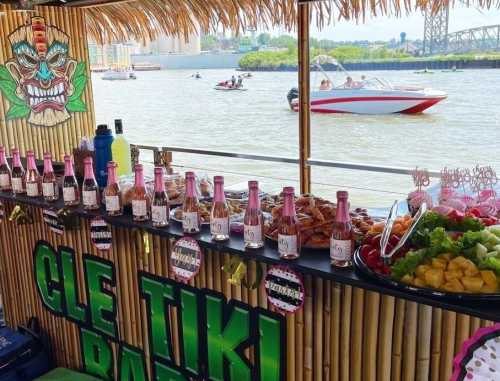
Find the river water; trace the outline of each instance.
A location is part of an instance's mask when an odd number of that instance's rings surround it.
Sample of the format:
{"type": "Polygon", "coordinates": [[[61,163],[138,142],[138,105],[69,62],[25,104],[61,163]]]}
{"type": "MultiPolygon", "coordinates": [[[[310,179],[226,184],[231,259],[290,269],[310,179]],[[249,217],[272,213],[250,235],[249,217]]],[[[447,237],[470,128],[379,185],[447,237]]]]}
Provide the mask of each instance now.
{"type": "MultiPolygon", "coordinates": [[[[286,99],[286,94],[291,87],[297,85],[297,73],[256,73],[254,78],[244,81],[247,92],[225,92],[212,90],[215,83],[232,75],[232,70],[201,70],[202,80],[191,79],[192,71],[175,70],[173,71],[139,72],[136,81],[102,81],[99,74],[93,74],[93,87],[97,122],[112,124],[113,118],[123,118],[126,137],[133,143],[159,146],[165,145],[293,157],[298,157],[298,114],[290,111],[286,99]]],[[[499,104],[500,70],[467,70],[454,73],[417,74],[407,71],[385,71],[364,73],[369,76],[383,77],[395,84],[431,87],[448,92],[448,99],[419,115],[386,115],[312,114],[312,158],[380,165],[410,167],[416,166],[438,170],[444,167],[471,167],[477,164],[489,164],[500,171],[500,109],[499,104]]],[[[409,176],[313,167],[313,193],[334,199],[335,191],[340,188],[349,190],[354,204],[371,206],[385,206],[397,198],[403,198],[413,185],[409,176]]],[[[227,184],[238,184],[252,178],[260,180],[267,191],[277,191],[284,185],[298,185],[298,169],[296,165],[221,158],[182,154],[174,154],[174,164],[193,168],[208,175],[225,174],[227,184]]],[[[331,73],[334,84],[342,83],[345,77],[340,73],[331,73]]],[[[355,79],[363,73],[354,72],[355,79]]]]}

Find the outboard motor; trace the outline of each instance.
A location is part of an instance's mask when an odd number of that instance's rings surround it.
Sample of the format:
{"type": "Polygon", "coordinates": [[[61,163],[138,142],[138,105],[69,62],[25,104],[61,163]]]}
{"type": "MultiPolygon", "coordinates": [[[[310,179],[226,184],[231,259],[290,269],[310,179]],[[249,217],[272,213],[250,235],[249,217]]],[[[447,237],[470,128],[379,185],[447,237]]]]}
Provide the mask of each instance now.
{"type": "Polygon", "coordinates": [[[297,98],[299,97],[299,92],[298,88],[294,87],[287,93],[287,99],[290,107],[293,111],[292,101],[297,98]]]}

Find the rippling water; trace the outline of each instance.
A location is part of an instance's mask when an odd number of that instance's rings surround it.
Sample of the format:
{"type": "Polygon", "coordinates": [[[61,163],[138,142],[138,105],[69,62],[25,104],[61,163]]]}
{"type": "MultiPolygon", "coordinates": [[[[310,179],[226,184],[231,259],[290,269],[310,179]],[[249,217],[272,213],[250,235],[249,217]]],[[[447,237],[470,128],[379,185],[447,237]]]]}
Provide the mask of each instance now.
{"type": "MultiPolygon", "coordinates": [[[[200,70],[203,80],[190,79],[191,71],[177,71],[139,72],[137,81],[102,81],[99,74],[94,74],[93,85],[97,123],[112,123],[114,118],[123,118],[126,135],[130,142],[151,145],[164,145],[298,157],[298,115],[289,110],[285,96],[290,87],[297,85],[297,73],[256,73],[254,78],[245,80],[246,92],[225,92],[212,90],[217,81],[229,78],[233,72],[229,70],[200,70]]],[[[419,75],[406,71],[367,72],[368,76],[384,77],[395,84],[417,85],[435,88],[448,92],[448,99],[420,115],[393,115],[375,116],[340,114],[312,114],[312,158],[372,164],[410,167],[419,166],[433,169],[480,164],[490,164],[500,171],[500,112],[498,92],[500,92],[500,70],[468,70],[463,72],[419,75]]],[[[385,206],[393,199],[403,197],[412,187],[411,177],[406,176],[313,167],[313,193],[333,198],[337,188],[349,188],[353,203],[373,206],[385,206]]],[[[298,166],[285,164],[174,154],[174,163],[197,168],[210,175],[225,171],[228,185],[243,182],[255,175],[264,183],[266,190],[275,191],[284,185],[297,185],[298,166]]],[[[345,79],[340,73],[332,73],[332,79],[336,85],[345,79]]],[[[355,79],[363,73],[354,72],[355,79]]]]}

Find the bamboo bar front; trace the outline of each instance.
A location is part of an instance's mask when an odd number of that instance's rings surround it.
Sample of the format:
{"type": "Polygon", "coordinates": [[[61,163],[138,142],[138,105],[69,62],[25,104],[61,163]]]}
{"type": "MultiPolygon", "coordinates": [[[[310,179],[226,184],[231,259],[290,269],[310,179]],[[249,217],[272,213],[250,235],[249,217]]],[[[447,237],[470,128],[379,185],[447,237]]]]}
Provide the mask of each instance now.
{"type": "MultiPolygon", "coordinates": [[[[304,275],[306,294],[305,303],[302,310],[286,316],[286,380],[383,381],[387,380],[402,381],[448,381],[452,371],[452,361],[465,339],[473,335],[478,327],[492,326],[492,322],[416,303],[309,275],[304,275]]],[[[82,270],[82,254],[89,254],[106,259],[115,264],[117,285],[111,290],[118,300],[118,325],[120,340],[144,350],[147,364],[150,357],[146,309],[138,294],[138,270],[169,279],[173,278],[168,266],[173,240],[149,234],[149,254],[145,248],[140,231],[113,226],[113,246],[110,252],[97,251],[91,243],[88,219],[81,219],[79,230],[65,232],[62,236],[53,233],[43,221],[41,208],[31,206],[27,209],[35,221],[30,225],[19,225],[5,218],[0,224],[0,237],[2,252],[0,259],[0,284],[7,323],[12,326],[25,323],[32,315],[39,318],[52,343],[52,349],[58,365],[79,369],[83,367],[77,326],[63,318],[54,316],[44,308],[37,293],[33,275],[33,250],[38,240],[43,239],[54,247],[63,246],[74,248],[77,258],[78,279],[79,290],[84,290],[84,275],[82,270]]],[[[241,286],[233,286],[228,283],[228,275],[220,269],[231,255],[204,249],[204,260],[199,274],[189,284],[194,287],[218,291],[229,299],[237,300],[249,305],[272,309],[266,298],[263,282],[254,290],[241,286]]],[[[179,366],[180,339],[175,335],[179,321],[173,310],[170,329],[173,334],[173,347],[176,361],[179,366]]],[[[262,265],[265,271],[266,265],[250,260],[247,272],[247,277],[254,278],[256,266],[262,265]]],[[[4,203],[6,216],[10,215],[15,204],[9,201],[4,203]]],[[[87,303],[87,296],[81,292],[79,298],[81,303],[87,303]]],[[[248,358],[253,359],[252,351],[247,351],[248,358]]],[[[148,375],[152,372],[148,365],[148,375]]]]}

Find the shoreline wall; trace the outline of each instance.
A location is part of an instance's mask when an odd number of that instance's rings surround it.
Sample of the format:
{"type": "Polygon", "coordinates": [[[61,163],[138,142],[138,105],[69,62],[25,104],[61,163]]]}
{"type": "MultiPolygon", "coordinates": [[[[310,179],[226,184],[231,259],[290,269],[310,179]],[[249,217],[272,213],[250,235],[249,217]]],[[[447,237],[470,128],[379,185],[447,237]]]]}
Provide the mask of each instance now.
{"type": "MultiPolygon", "coordinates": [[[[455,60],[443,61],[439,60],[413,61],[396,61],[344,63],[345,70],[352,71],[389,70],[421,70],[425,69],[434,70],[436,69],[441,70],[452,69],[454,66],[458,69],[500,69],[500,59],[490,60],[486,58],[481,60],[455,60]]],[[[291,65],[281,65],[276,67],[242,68],[243,70],[256,71],[297,71],[297,66],[291,65]]],[[[326,64],[322,67],[327,71],[335,71],[337,67],[331,64],[326,64]]]]}
{"type": "Polygon", "coordinates": [[[173,54],[151,55],[147,54],[139,55],[132,55],[131,60],[132,64],[147,63],[160,65],[161,69],[231,69],[238,68],[240,59],[245,55],[242,53],[223,53],[219,54],[209,53],[204,54],[195,55],[179,54],[173,54]]]}

